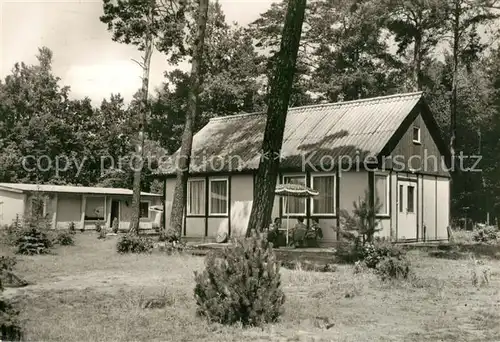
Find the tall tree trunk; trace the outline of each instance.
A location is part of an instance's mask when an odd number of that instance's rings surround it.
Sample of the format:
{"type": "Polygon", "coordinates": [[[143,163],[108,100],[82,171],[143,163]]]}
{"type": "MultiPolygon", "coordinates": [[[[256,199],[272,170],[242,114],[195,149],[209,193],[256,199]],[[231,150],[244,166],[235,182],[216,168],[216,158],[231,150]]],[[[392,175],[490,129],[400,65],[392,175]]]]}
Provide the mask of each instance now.
{"type": "Polygon", "coordinates": [[[192,64],[190,79],[190,85],[188,97],[188,105],[185,125],[183,133],[176,174],[176,183],[171,211],[170,226],[180,237],[182,229],[182,224],[187,195],[187,185],[191,155],[192,148],[193,132],[197,112],[198,100],[201,84],[201,77],[200,66],[202,62],[206,27],[208,12],[209,0],[200,0],[199,5],[197,19],[197,35],[194,44],[192,64]]]}
{"type": "MultiPolygon", "coordinates": [[[[129,232],[132,233],[139,234],[140,211],[141,189],[141,181],[142,169],[144,161],[144,132],[146,123],[146,119],[149,108],[148,101],[149,83],[149,79],[151,59],[154,47],[152,34],[146,40],[142,66],[143,72],[141,90],[141,103],[139,116],[138,133],[135,149],[135,158],[131,164],[134,168],[133,183],[133,195],[131,207],[131,219],[129,228],[129,232]]],[[[154,1],[151,1],[150,11],[149,14],[152,19],[153,14],[154,1]]]]}
{"type": "Polygon", "coordinates": [[[303,22],[306,4],[306,0],[289,0],[279,53],[273,77],[270,83],[271,88],[267,112],[267,119],[262,148],[263,158],[261,158],[257,174],[252,209],[247,229],[246,235],[250,236],[253,228],[260,230],[270,223],[275,190],[279,169],[280,160],[279,156],[282,145],[288,107],[291,92],[303,22]]]}
{"type": "Polygon", "coordinates": [[[414,91],[418,91],[422,90],[421,70],[422,58],[422,38],[420,34],[417,34],[415,38],[414,49],[414,62],[413,71],[414,87],[414,91]]]}
{"type": "Polygon", "coordinates": [[[453,72],[452,89],[451,96],[450,129],[450,149],[452,156],[455,154],[456,140],[457,102],[458,69],[459,50],[460,38],[460,24],[461,8],[459,0],[454,0],[453,19],[453,72]]]}

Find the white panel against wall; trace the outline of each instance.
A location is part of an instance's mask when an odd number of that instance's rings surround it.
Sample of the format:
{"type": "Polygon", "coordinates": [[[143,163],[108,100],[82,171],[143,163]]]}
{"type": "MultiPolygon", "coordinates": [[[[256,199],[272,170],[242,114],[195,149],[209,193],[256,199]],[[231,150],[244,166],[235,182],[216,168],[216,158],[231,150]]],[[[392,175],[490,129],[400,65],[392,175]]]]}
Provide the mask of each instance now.
{"type": "MultiPolygon", "coordinates": [[[[231,237],[237,237],[243,236],[245,235],[252,206],[253,200],[253,175],[233,175],[231,178],[231,221],[230,219],[231,227],[231,237]]],[[[217,232],[228,232],[228,223],[221,223],[217,232]]]]}
{"type": "Polygon", "coordinates": [[[351,211],[354,209],[353,203],[358,201],[364,199],[365,191],[368,190],[368,172],[364,171],[348,171],[340,174],[339,185],[338,185],[340,193],[339,192],[340,201],[339,205],[340,209],[345,209],[351,211]]]}
{"type": "Polygon", "coordinates": [[[435,177],[428,176],[424,176],[423,181],[423,206],[422,210],[423,214],[423,224],[426,228],[426,240],[436,240],[436,223],[436,200],[435,196],[436,190],[436,184],[435,177]]]}
{"type": "Polygon", "coordinates": [[[423,210],[423,176],[419,176],[417,182],[418,182],[417,187],[417,211],[418,233],[418,239],[421,240],[423,239],[423,215],[424,217],[423,210]]]}
{"type": "MultiPolygon", "coordinates": [[[[252,207],[253,201],[237,201],[232,204],[231,211],[231,237],[240,237],[245,236],[252,207]]],[[[223,225],[219,228],[221,232],[227,232],[227,225],[223,225]]]]}
{"type": "Polygon", "coordinates": [[[397,176],[397,173],[393,172],[391,175],[391,184],[390,188],[391,194],[391,214],[392,220],[390,220],[391,224],[391,232],[390,237],[394,239],[396,239],[396,231],[397,221],[398,209],[397,205],[398,197],[397,176]]]}
{"type": "Polygon", "coordinates": [[[448,239],[448,233],[447,228],[449,225],[449,207],[450,203],[449,192],[449,187],[450,183],[448,179],[444,178],[438,178],[436,183],[437,187],[437,239],[448,239]]]}

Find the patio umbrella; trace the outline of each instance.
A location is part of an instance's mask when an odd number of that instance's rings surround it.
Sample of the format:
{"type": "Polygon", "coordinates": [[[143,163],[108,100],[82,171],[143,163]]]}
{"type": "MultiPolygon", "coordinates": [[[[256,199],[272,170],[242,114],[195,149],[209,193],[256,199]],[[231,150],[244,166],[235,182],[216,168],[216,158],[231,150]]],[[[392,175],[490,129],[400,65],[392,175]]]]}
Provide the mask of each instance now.
{"type": "Polygon", "coordinates": [[[319,195],[319,192],[313,189],[307,187],[301,184],[291,183],[284,184],[278,184],[275,190],[275,194],[286,198],[287,216],[286,244],[288,245],[289,225],[289,197],[295,197],[310,198],[319,195]]]}

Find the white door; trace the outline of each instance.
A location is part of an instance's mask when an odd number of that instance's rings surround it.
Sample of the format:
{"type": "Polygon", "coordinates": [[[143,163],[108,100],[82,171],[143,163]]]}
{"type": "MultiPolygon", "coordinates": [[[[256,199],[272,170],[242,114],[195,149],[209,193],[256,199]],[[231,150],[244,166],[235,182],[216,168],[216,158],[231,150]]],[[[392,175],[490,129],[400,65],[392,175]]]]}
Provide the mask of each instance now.
{"type": "Polygon", "coordinates": [[[416,212],[417,200],[417,181],[408,181],[398,180],[398,186],[397,203],[398,211],[397,234],[397,240],[411,240],[417,238],[417,216],[416,212]]]}

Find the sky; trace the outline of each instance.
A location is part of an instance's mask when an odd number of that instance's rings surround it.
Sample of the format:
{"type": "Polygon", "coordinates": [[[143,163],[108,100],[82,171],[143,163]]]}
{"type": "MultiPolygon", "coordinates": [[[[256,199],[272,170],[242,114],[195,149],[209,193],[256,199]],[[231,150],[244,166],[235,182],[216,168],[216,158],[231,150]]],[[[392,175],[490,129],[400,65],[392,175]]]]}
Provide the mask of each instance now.
{"type": "MultiPolygon", "coordinates": [[[[113,42],[105,24],[100,22],[99,18],[102,13],[102,2],[85,0],[60,0],[46,1],[0,0],[0,79],[9,74],[15,62],[36,63],[36,56],[38,47],[46,46],[54,52],[53,69],[55,74],[61,78],[61,85],[70,85],[72,97],[77,98],[90,97],[95,104],[114,93],[120,93],[128,103],[140,86],[141,69],[132,59],[140,60],[140,54],[134,47],[113,42]]],[[[237,21],[240,25],[245,25],[258,18],[259,14],[267,10],[274,0],[219,0],[228,22],[237,21]]],[[[164,79],[163,73],[170,68],[163,56],[157,53],[153,54],[150,81],[150,86],[154,88],[160,85],[164,79]]]]}

